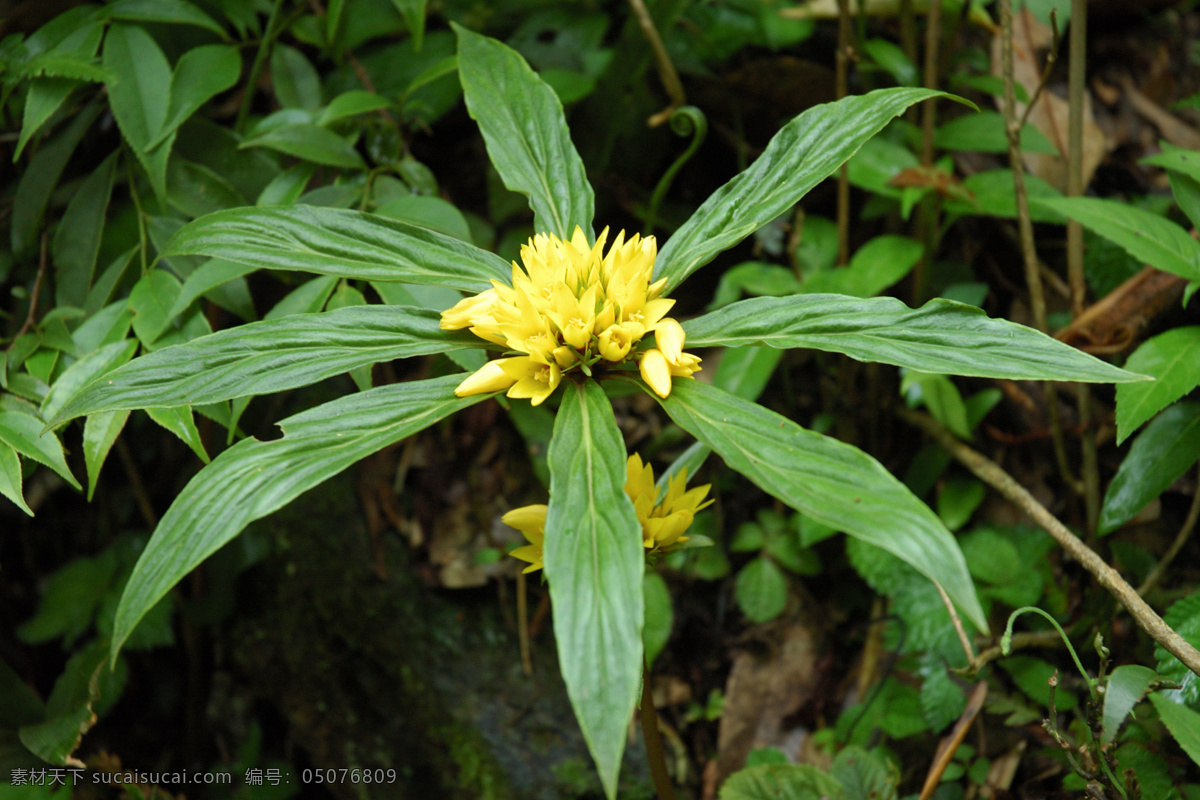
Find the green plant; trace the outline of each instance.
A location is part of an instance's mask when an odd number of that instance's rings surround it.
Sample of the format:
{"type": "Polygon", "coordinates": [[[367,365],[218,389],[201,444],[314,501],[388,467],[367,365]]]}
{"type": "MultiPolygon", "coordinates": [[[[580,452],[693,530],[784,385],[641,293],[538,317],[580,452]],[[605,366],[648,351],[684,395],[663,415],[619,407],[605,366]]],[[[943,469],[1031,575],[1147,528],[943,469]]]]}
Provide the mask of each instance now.
{"type": "MultiPolygon", "coordinates": [[[[550,499],[546,527],[545,571],[555,606],[555,627],[564,679],[606,791],[613,796],[628,720],[637,700],[642,669],[643,559],[633,508],[623,492],[626,452],[601,380],[651,391],[634,373],[614,368],[565,378],[549,451],[550,499]]],[[[363,305],[360,295],[327,312],[279,316],[165,347],[118,367],[115,356],[84,358],[74,366],[77,378],[45,416],[52,429],[80,416],[102,421],[135,409],[213,407],[407,356],[459,351],[474,368],[481,361],[469,351],[505,348],[438,327],[439,313],[422,307],[363,305]]],[[[136,566],[118,608],[112,643],[114,657],[143,617],[186,573],[255,520],[356,461],[494,394],[454,395],[462,375],[449,375],[369,389],[283,420],[284,437],[273,441],[242,440],[219,455],[187,485],[164,517],[136,566]]],[[[942,586],[967,619],[982,631],[988,627],[960,550],[938,518],[870,456],[727,392],[696,380],[681,379],[654,393],[668,416],[700,441],[687,458],[697,464],[711,448],[730,466],[809,518],[890,551],[942,586]]],[[[1125,382],[1141,379],[1020,326],[989,318],[976,308],[941,299],[912,310],[896,300],[813,294],[748,299],[683,322],[688,348],[763,345],[774,348],[813,347],[922,371],[991,377],[1125,382]]],[[[387,287],[390,282],[476,293],[509,280],[509,266],[495,255],[433,229],[354,211],[299,205],[219,210],[179,228],[159,250],[165,260],[202,256],[245,269],[293,270],[387,287]]],[[[670,238],[655,261],[654,274],[672,292],[691,274],[788,208],[905,108],[938,92],[894,88],[817,107],[789,122],[754,164],[719,190],[670,238]]],[[[529,196],[537,230],[568,239],[577,226],[591,244],[593,194],[567,132],[558,98],[509,48],[458,27],[458,68],[469,110],[481,126],[493,163],[507,186],[529,196]]],[[[147,264],[143,279],[151,287],[168,279],[147,264]]]]}

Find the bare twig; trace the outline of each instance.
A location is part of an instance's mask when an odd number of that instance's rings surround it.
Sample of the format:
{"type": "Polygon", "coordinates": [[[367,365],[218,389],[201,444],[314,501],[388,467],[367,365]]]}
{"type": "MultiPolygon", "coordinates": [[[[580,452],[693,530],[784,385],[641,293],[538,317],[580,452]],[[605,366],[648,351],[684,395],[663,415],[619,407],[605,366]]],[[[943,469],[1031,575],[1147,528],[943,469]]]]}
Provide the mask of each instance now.
{"type": "Polygon", "coordinates": [[[948,595],[940,583],[934,580],[934,584],[937,589],[942,600],[950,615],[954,627],[969,664],[977,658],[973,647],[965,631],[960,618],[948,595]]]}
{"type": "Polygon", "coordinates": [[[670,101],[670,107],[652,116],[649,124],[653,127],[669,120],[674,111],[687,104],[685,92],[677,72],[666,50],[653,18],[642,0],[629,0],[629,4],[654,55],[657,70],[661,81],[670,101]]]}
{"type": "Polygon", "coordinates": [[[1173,542],[1138,588],[1138,594],[1144,597],[1157,583],[1171,562],[1189,539],[1196,526],[1200,513],[1200,468],[1198,468],[1197,475],[1198,484],[1185,520],[1173,542]]]}
{"type": "MultiPolygon", "coordinates": [[[[1009,643],[1009,653],[1014,651],[1032,647],[1046,647],[1061,646],[1063,640],[1056,630],[1044,630],[1040,631],[1013,633],[1009,643]]],[[[981,651],[978,655],[962,673],[969,677],[973,677],[988,663],[1005,655],[1002,647],[998,644],[981,651]]]]}
{"type": "Polygon", "coordinates": [[[975,686],[963,712],[950,733],[941,741],[923,787],[919,800],[928,800],[940,783],[942,776],[956,753],[971,725],[983,708],[988,690],[987,681],[980,681],[975,686]]]}
{"type": "Polygon", "coordinates": [[[21,327],[13,338],[14,342],[33,327],[36,317],[36,311],[41,287],[43,283],[48,264],[47,253],[48,234],[44,231],[41,238],[39,265],[31,295],[29,307],[26,317],[21,327]]]}
{"type": "Polygon", "coordinates": [[[958,461],[1013,503],[1049,534],[1073,558],[1077,561],[1128,610],[1137,624],[1166,649],[1178,658],[1193,672],[1200,676],[1200,652],[1168,626],[1154,610],[1149,607],[1129,584],[1001,467],[960,441],[942,425],[927,414],[900,408],[897,413],[905,420],[927,432],[958,461]]]}

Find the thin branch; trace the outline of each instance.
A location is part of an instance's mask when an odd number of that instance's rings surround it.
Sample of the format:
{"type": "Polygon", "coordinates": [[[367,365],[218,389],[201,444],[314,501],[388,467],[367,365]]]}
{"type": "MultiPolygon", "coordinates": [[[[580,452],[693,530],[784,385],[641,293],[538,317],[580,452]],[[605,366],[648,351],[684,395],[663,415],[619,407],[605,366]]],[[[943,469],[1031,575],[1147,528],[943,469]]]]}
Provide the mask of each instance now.
{"type": "Polygon", "coordinates": [[[278,17],[283,4],[283,0],[275,0],[271,10],[248,77],[245,94],[235,122],[235,131],[243,133],[249,114],[258,80],[264,66],[275,35],[278,17]]]}
{"type": "Polygon", "coordinates": [[[34,324],[36,317],[36,311],[41,287],[43,283],[48,264],[47,253],[47,245],[48,237],[47,233],[43,232],[41,238],[39,265],[31,295],[29,307],[26,317],[21,327],[13,338],[14,342],[28,331],[34,324]]]}
{"type": "Polygon", "coordinates": [[[1200,676],[1200,652],[1168,626],[1142,599],[1130,585],[1001,467],[960,441],[942,425],[924,413],[899,408],[897,413],[908,422],[926,431],[957,460],[1023,511],[1040,527],[1050,534],[1063,549],[1082,566],[1129,611],[1137,624],[1166,649],[1178,658],[1193,672],[1200,676]]]}
{"type": "Polygon", "coordinates": [[[965,631],[960,618],[948,595],[940,583],[934,580],[934,584],[937,589],[942,600],[950,615],[954,627],[969,664],[975,662],[976,656],[973,647],[965,631]]]}
{"type": "Polygon", "coordinates": [[[669,119],[675,110],[687,104],[686,95],[678,74],[668,54],[653,18],[643,0],[629,0],[629,4],[653,53],[660,80],[670,100],[670,107],[652,116],[650,123],[653,128],[669,119]]]}
{"type": "Polygon", "coordinates": [[[1186,518],[1175,539],[1139,587],[1138,594],[1144,597],[1157,583],[1169,565],[1189,539],[1196,526],[1200,513],[1200,467],[1198,467],[1197,476],[1197,486],[1186,518]]]}

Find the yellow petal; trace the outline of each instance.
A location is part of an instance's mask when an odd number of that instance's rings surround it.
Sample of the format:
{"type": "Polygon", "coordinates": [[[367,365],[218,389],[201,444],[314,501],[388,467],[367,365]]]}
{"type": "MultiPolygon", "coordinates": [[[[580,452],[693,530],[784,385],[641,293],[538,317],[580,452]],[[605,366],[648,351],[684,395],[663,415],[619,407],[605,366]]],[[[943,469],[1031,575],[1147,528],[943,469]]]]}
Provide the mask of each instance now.
{"type": "Polygon", "coordinates": [[[681,326],[676,320],[669,318],[664,318],[655,329],[655,337],[658,348],[663,354],[668,364],[675,365],[680,361],[685,335],[681,326]]]}
{"type": "Polygon", "coordinates": [[[489,362],[464,380],[455,390],[456,396],[462,397],[505,390],[512,386],[516,382],[503,369],[504,363],[513,359],[500,359],[489,362]]]}
{"type": "Polygon", "coordinates": [[[506,525],[522,532],[531,543],[540,544],[544,535],[544,529],[548,506],[544,504],[536,504],[513,509],[503,515],[501,521],[506,525]]]}
{"type": "Polygon", "coordinates": [[[639,366],[640,373],[643,379],[659,397],[664,398],[668,397],[671,389],[671,378],[669,365],[662,352],[657,349],[652,349],[645,352],[642,357],[639,366]]]}

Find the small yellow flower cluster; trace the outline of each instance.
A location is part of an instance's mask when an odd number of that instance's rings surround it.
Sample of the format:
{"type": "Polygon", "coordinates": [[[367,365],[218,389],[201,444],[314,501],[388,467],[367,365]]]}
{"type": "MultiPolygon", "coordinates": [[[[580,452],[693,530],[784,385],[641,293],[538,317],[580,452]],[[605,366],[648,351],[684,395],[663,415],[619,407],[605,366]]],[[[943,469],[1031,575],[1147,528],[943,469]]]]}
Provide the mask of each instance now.
{"type": "Polygon", "coordinates": [[[613,365],[637,358],[643,379],[661,398],[669,395],[672,376],[689,377],[699,369],[700,358],[682,351],[685,333],[677,321],[665,316],[675,301],[659,296],[665,286],[666,278],[650,284],[657,249],[654,238],[618,233],[607,253],[602,252],[609,232],[605,229],[591,247],[578,227],[569,243],[551,235],[537,235],[521,248],[523,267],[513,262],[512,287],[493,280],[493,288],[463,300],[442,314],[441,328],[449,330],[468,328],[481,338],[522,354],[491,361],[470,376],[455,391],[462,396],[505,390],[510,398],[528,398],[537,406],[558,387],[563,374],[578,369],[590,375],[593,365],[613,365]],[[645,350],[637,347],[643,336],[654,331],[657,347],[645,350]]]}
{"type": "MultiPolygon", "coordinates": [[[[661,555],[680,548],[689,538],[682,535],[691,524],[697,512],[711,504],[712,500],[705,501],[710,484],[686,490],[687,472],[685,467],[668,482],[668,491],[660,504],[654,504],[657,494],[652,466],[643,463],[636,453],[627,459],[627,479],[624,490],[633,503],[641,528],[643,544],[648,556],[661,555]]],[[[543,568],[543,547],[547,506],[540,503],[515,509],[501,517],[504,523],[522,532],[529,544],[513,550],[511,555],[530,564],[523,572],[529,573],[543,568]]]]}

